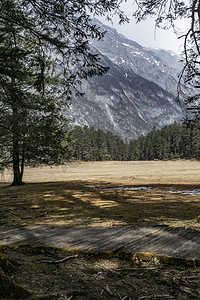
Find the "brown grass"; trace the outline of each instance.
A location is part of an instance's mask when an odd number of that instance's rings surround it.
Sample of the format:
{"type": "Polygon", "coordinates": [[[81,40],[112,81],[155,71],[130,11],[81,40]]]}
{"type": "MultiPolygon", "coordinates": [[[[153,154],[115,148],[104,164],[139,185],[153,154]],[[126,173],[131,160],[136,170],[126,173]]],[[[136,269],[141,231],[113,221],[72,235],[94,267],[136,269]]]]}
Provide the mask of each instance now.
{"type": "MultiPolygon", "coordinates": [[[[195,184],[200,185],[200,161],[195,161],[175,160],[173,161],[151,161],[117,162],[113,161],[109,162],[79,162],[69,163],[60,166],[31,168],[27,167],[25,171],[24,181],[28,182],[41,182],[64,181],[72,181],[76,180],[80,181],[111,182],[113,183],[140,184],[195,184]]],[[[12,173],[8,170],[1,175],[1,182],[11,182],[12,178],[12,173]]]]}
{"type": "MultiPolygon", "coordinates": [[[[200,212],[200,196],[168,193],[169,190],[193,190],[199,187],[200,177],[200,162],[192,161],[175,161],[157,162],[106,162],[84,163],[70,163],[64,166],[52,167],[27,168],[25,175],[25,180],[32,183],[19,187],[12,187],[2,184],[0,191],[0,203],[1,207],[0,216],[0,224],[4,226],[7,225],[42,225],[75,227],[86,226],[124,226],[128,225],[145,226],[178,226],[196,228],[200,228],[200,224],[196,222],[200,212]],[[151,187],[151,191],[100,190],[92,187],[86,187],[89,186],[146,186],[151,187]]],[[[10,175],[6,173],[3,180],[8,180],[10,175]]]]}

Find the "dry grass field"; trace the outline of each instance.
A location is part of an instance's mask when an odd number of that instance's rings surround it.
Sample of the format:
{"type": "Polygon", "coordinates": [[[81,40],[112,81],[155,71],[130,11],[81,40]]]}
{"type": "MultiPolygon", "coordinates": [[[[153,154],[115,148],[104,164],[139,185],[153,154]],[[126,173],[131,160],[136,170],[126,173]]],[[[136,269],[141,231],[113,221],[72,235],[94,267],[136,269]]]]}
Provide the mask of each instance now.
{"type": "Polygon", "coordinates": [[[176,161],[130,162],[105,162],[71,163],[61,166],[30,168],[26,168],[24,181],[29,183],[19,187],[12,187],[7,185],[3,180],[8,182],[11,178],[9,172],[2,175],[2,185],[0,192],[1,217],[0,222],[1,226],[10,225],[42,225],[75,227],[88,226],[124,226],[128,225],[145,226],[155,226],[159,225],[191,227],[192,228],[200,228],[198,221],[198,217],[200,214],[200,194],[194,195],[182,194],[181,191],[192,191],[200,188],[200,162],[194,161],[183,161],[176,161]],[[144,187],[148,190],[99,189],[99,187],[144,187]]]}
{"type": "MultiPolygon", "coordinates": [[[[65,165],[49,167],[50,166],[43,167],[31,168],[27,167],[25,170],[25,174],[24,178],[25,182],[41,182],[64,181],[72,181],[76,180],[81,181],[94,181],[99,182],[137,185],[150,184],[193,184],[200,185],[200,161],[180,160],[175,160],[173,161],[145,161],[123,162],[116,161],[104,162],[80,162],[68,163],[65,165]]],[[[7,171],[1,175],[1,182],[8,182],[12,180],[12,176],[10,171],[7,171]]]]}
{"type": "MultiPolygon", "coordinates": [[[[12,177],[9,171],[1,175],[0,194],[0,224],[1,228],[8,226],[14,227],[43,225],[48,226],[74,227],[91,226],[163,226],[191,228],[199,230],[200,226],[198,217],[200,213],[200,161],[175,161],[129,162],[107,162],[71,163],[61,166],[30,168],[26,168],[24,180],[27,184],[19,187],[10,186],[12,177]],[[188,191],[193,191],[190,195],[188,191]]],[[[25,245],[17,246],[19,247],[2,245],[0,249],[0,299],[27,299],[31,300],[54,299],[62,300],[127,299],[153,299],[172,299],[176,300],[191,299],[200,299],[200,268],[188,268],[181,266],[168,266],[140,263],[136,265],[129,261],[125,261],[114,258],[106,259],[79,253],[79,257],[60,264],[48,264],[40,263],[41,259],[56,260],[74,254],[57,248],[25,245]]]]}

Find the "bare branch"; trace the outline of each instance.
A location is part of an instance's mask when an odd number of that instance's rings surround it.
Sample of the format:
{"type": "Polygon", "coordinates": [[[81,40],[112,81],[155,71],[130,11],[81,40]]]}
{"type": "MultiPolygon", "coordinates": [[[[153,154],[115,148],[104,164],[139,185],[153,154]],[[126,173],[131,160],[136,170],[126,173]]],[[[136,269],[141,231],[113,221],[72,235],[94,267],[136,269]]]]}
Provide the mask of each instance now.
{"type": "Polygon", "coordinates": [[[78,256],[78,254],[76,255],[69,256],[59,260],[44,260],[38,261],[41,263],[56,264],[62,263],[70,259],[77,258],[78,256]]]}

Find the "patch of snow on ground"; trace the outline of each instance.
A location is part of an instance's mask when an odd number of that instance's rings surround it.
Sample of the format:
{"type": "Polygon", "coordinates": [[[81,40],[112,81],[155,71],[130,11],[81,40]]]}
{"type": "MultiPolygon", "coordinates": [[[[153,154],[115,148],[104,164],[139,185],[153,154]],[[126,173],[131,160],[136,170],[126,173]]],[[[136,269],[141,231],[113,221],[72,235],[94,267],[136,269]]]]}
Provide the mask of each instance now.
{"type": "Polygon", "coordinates": [[[130,47],[130,45],[125,43],[121,43],[125,46],[128,47],[130,47]]]}
{"type": "MultiPolygon", "coordinates": [[[[152,191],[152,188],[150,187],[141,186],[139,187],[117,187],[113,186],[109,187],[105,186],[100,186],[88,185],[85,187],[93,188],[101,190],[117,190],[134,191],[138,191],[143,190],[148,191],[152,191]]],[[[175,193],[189,195],[200,195],[200,189],[195,189],[197,190],[184,190],[180,191],[172,190],[165,191],[165,193],[175,193]]],[[[163,191],[157,190],[157,192],[161,192],[163,191]]]]}
{"type": "Polygon", "coordinates": [[[134,191],[147,190],[147,191],[151,190],[151,188],[143,187],[109,187],[103,186],[99,187],[97,186],[87,185],[86,187],[99,189],[102,190],[121,190],[130,191],[134,191]]]}
{"type": "Polygon", "coordinates": [[[197,190],[187,190],[179,191],[173,190],[169,190],[168,193],[175,193],[189,195],[200,195],[200,189],[195,189],[197,190]]]}

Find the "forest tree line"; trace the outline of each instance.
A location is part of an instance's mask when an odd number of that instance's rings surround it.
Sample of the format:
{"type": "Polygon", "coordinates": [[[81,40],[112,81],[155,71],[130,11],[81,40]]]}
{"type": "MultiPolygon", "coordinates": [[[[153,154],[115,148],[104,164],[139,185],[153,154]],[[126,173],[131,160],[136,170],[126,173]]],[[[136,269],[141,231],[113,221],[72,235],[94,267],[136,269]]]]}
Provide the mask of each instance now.
{"type": "Polygon", "coordinates": [[[72,131],[73,149],[71,158],[76,160],[89,161],[120,160],[122,161],[141,160],[150,160],[175,159],[179,158],[184,159],[192,159],[190,158],[200,159],[200,121],[198,120],[187,125],[174,123],[173,125],[166,126],[159,130],[155,128],[145,136],[140,136],[137,140],[132,140],[128,143],[125,142],[119,137],[110,132],[105,132],[99,129],[95,131],[94,127],[90,127],[84,126],[83,128],[78,126],[74,127],[72,131]]]}

